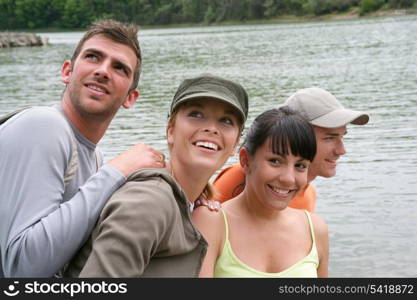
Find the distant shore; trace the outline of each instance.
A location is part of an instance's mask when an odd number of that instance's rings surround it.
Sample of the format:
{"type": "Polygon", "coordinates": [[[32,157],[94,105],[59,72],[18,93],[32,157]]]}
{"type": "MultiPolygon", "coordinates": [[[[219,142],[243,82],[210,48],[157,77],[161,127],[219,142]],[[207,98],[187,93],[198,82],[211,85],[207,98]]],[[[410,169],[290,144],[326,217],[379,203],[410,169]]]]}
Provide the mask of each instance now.
{"type": "MultiPolygon", "coordinates": [[[[182,23],[158,25],[139,25],[141,29],[179,28],[188,27],[226,26],[231,25],[271,24],[284,23],[302,23],[326,21],[336,21],[362,19],[370,19],[384,17],[392,17],[408,15],[417,15],[417,8],[399,9],[381,9],[365,15],[360,15],[358,7],[354,7],[347,11],[342,13],[333,13],[316,16],[312,15],[284,15],[274,18],[266,19],[235,21],[227,21],[212,23],[182,23]]],[[[73,29],[52,27],[50,28],[29,29],[19,30],[10,30],[6,32],[0,32],[0,48],[8,47],[31,46],[35,46],[48,45],[48,40],[44,37],[37,36],[36,33],[51,32],[84,32],[86,28],[71,28],[73,29]]]]}
{"type": "MultiPolygon", "coordinates": [[[[368,19],[384,17],[392,17],[408,15],[417,15],[417,8],[407,9],[381,9],[372,13],[364,15],[359,15],[359,8],[352,8],[351,10],[341,13],[335,13],[320,15],[319,16],[307,15],[295,16],[297,15],[283,15],[276,18],[270,19],[253,20],[240,22],[230,22],[214,23],[210,25],[243,24],[261,24],[284,23],[316,22],[323,21],[352,20],[359,19],[368,19]]],[[[147,29],[147,26],[142,27],[147,29]]]]}
{"type": "Polygon", "coordinates": [[[147,25],[139,26],[143,29],[174,28],[179,27],[195,27],[218,26],[253,24],[264,24],[287,23],[302,23],[326,21],[350,20],[361,19],[370,19],[384,17],[392,17],[408,15],[417,15],[417,8],[403,9],[383,9],[364,15],[359,15],[359,8],[352,8],[351,10],[341,13],[334,13],[317,16],[309,15],[303,15],[299,16],[293,15],[283,15],[275,18],[267,19],[250,20],[242,21],[226,21],[207,24],[208,23],[185,23],[161,25],[147,25]]]}

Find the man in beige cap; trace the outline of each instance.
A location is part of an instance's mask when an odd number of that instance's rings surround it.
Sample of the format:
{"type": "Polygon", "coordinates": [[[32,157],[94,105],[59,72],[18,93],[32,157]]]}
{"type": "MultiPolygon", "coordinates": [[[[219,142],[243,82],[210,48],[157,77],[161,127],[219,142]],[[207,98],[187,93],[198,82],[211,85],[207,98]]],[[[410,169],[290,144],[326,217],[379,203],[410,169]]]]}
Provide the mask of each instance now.
{"type": "MultiPolygon", "coordinates": [[[[346,109],[336,98],[336,97],[324,89],[314,87],[299,90],[289,97],[284,104],[297,111],[306,117],[313,126],[315,132],[317,144],[317,152],[313,162],[310,165],[308,172],[308,180],[309,184],[289,203],[289,207],[314,211],[316,202],[316,190],[310,183],[318,176],[329,178],[335,176],[336,172],[337,160],[346,153],[343,140],[344,136],[347,132],[347,126],[349,123],[357,125],[365,125],[369,120],[369,115],[363,112],[346,109]]],[[[213,183],[216,189],[217,193],[214,200],[221,202],[228,200],[238,195],[243,189],[245,180],[243,170],[239,163],[225,168],[216,178],[213,183]]]]}
{"type": "Polygon", "coordinates": [[[346,153],[343,142],[343,138],[347,131],[347,124],[364,125],[369,121],[369,115],[363,112],[347,109],[336,99],[334,95],[323,89],[314,87],[299,90],[287,99],[284,104],[297,111],[303,114],[313,126],[316,135],[317,147],[317,153],[313,162],[310,166],[308,174],[308,182],[310,182],[318,176],[329,178],[336,175],[336,170],[337,160],[346,153]]]}

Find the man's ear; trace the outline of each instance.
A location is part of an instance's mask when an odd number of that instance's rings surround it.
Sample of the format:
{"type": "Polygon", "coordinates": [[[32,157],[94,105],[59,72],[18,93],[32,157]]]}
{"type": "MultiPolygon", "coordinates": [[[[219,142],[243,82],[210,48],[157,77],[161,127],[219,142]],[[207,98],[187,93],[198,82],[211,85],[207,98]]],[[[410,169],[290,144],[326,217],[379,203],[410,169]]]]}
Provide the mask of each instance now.
{"type": "Polygon", "coordinates": [[[68,60],[64,62],[61,68],[61,70],[60,77],[62,82],[67,85],[68,84],[70,83],[70,79],[72,72],[72,65],[71,61],[68,61],[68,60]]]}
{"type": "Polygon", "coordinates": [[[140,92],[136,89],[134,90],[129,92],[125,100],[122,105],[125,109],[128,109],[132,107],[136,102],[139,97],[140,92]]]}
{"type": "Polygon", "coordinates": [[[249,167],[250,155],[246,148],[244,147],[242,147],[239,152],[239,161],[242,168],[245,172],[245,173],[249,171],[249,167]]]}

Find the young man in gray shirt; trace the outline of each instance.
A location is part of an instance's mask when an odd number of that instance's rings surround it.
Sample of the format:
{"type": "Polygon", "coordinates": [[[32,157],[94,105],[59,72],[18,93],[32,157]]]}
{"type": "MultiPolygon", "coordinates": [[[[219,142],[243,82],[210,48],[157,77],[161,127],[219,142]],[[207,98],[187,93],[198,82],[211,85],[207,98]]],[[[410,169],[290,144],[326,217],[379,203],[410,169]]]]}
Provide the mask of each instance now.
{"type": "Polygon", "coordinates": [[[93,24],[80,41],[70,61],[64,62],[61,71],[61,80],[66,85],[60,105],[53,107],[39,107],[26,110],[16,115],[0,126],[0,276],[13,277],[50,277],[58,272],[82,245],[90,233],[103,206],[115,190],[123,184],[131,173],[145,167],[164,167],[164,155],[144,144],[137,144],[104,165],[96,156],[96,147],[120,107],[129,108],[133,106],[139,95],[137,88],[140,73],[141,55],[137,35],[137,27],[109,20],[103,20],[93,24]],[[66,175],[71,168],[75,173],[70,178],[66,175]]]}

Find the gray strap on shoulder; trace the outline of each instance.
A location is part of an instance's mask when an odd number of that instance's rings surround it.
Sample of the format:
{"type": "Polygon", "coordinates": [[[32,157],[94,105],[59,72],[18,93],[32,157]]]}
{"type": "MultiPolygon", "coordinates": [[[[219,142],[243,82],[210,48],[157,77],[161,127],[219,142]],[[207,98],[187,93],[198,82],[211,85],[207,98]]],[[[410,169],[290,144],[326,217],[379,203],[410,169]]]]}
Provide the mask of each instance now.
{"type": "MultiPolygon", "coordinates": [[[[72,154],[66,171],[64,177],[64,184],[65,186],[75,177],[78,164],[78,154],[77,141],[74,133],[71,128],[71,140],[72,144],[71,146],[72,150],[72,154]]],[[[101,153],[97,147],[95,151],[96,163],[96,167],[97,171],[99,169],[101,165],[102,157],[101,153]]]]}
{"type": "Polygon", "coordinates": [[[21,112],[30,108],[32,108],[32,106],[26,106],[21,108],[20,108],[14,111],[0,117],[0,125],[4,123],[11,118],[21,112]]]}
{"type": "Polygon", "coordinates": [[[102,156],[101,152],[97,147],[95,150],[96,164],[97,171],[100,167],[102,162],[102,156]]]}
{"type": "Polygon", "coordinates": [[[70,128],[71,136],[71,144],[72,154],[64,176],[64,185],[66,186],[75,176],[78,164],[78,151],[76,138],[73,131],[72,132],[72,128],[70,128]]]}

